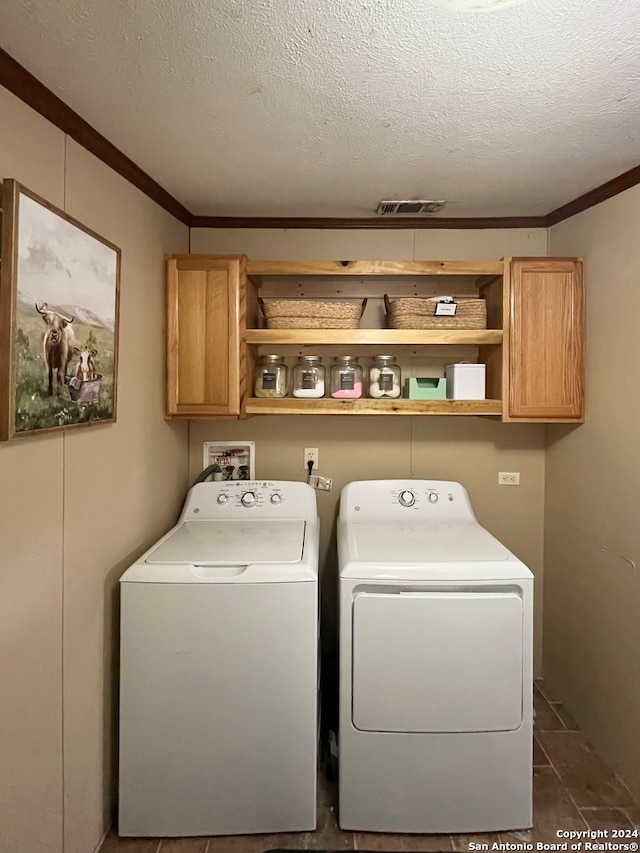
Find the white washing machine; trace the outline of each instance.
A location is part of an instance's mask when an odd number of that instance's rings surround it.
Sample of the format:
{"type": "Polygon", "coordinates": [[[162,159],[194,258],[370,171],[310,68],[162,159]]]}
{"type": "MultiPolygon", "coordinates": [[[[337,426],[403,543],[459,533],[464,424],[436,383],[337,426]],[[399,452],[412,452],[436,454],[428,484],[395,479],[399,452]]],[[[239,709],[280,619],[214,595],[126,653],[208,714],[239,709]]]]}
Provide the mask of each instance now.
{"type": "Polygon", "coordinates": [[[318,522],[314,490],[304,482],[201,482],[190,489],[178,524],[122,575],[121,582],[121,641],[119,833],[124,836],[179,836],[285,832],[315,829],[316,820],[318,697],[318,522]]]}
{"type": "Polygon", "coordinates": [[[533,577],[527,567],[477,523],[465,490],[458,482],[399,480],[352,482],[342,491],[338,527],[340,610],[339,824],[343,829],[403,833],[469,833],[526,828],[532,825],[532,637],[533,577]]]}

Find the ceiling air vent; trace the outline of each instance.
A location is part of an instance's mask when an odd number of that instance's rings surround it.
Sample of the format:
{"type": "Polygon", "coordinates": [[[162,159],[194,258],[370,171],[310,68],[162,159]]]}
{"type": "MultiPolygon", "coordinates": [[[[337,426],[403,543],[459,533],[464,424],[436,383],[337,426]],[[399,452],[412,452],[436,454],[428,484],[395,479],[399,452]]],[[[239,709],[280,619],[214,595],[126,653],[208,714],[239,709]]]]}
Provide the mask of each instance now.
{"type": "Polygon", "coordinates": [[[382,200],[379,204],[376,213],[383,216],[432,214],[440,210],[446,202],[443,200],[433,200],[416,199],[412,200],[382,200]]]}

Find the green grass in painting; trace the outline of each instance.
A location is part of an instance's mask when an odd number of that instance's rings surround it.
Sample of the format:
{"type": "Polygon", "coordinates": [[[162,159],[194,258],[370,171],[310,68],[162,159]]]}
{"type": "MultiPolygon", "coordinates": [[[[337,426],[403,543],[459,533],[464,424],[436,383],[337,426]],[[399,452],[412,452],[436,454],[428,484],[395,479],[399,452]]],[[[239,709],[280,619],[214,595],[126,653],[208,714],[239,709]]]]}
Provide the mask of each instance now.
{"type": "MultiPolygon", "coordinates": [[[[43,345],[45,326],[40,317],[18,313],[16,331],[16,413],[15,428],[17,432],[37,430],[106,419],[110,419],[113,415],[114,334],[106,328],[73,323],[76,345],[89,343],[98,351],[95,360],[97,373],[102,375],[98,402],[90,405],[81,405],[70,400],[68,385],[58,387],[54,377],[54,393],[52,397],[48,397],[48,371],[44,360],[43,345]]],[[[66,373],[75,373],[78,359],[73,356],[66,373]]]]}

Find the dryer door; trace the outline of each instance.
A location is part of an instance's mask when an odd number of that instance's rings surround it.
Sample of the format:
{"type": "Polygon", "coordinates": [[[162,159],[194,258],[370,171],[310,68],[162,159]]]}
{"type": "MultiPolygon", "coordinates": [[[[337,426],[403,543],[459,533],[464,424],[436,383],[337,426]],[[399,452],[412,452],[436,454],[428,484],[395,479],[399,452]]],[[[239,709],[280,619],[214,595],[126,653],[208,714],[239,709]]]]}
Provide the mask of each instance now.
{"type": "Polygon", "coordinates": [[[358,593],[353,599],[353,725],[360,730],[392,732],[480,732],[516,730],[522,723],[523,602],[519,592],[447,591],[439,592],[358,593]]]}

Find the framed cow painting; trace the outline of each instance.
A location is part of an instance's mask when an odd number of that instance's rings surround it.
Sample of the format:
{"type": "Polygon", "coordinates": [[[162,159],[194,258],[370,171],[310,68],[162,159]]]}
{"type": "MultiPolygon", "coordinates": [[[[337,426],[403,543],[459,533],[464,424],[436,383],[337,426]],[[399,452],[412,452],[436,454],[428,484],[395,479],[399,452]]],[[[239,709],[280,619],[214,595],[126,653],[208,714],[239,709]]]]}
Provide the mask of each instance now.
{"type": "Polygon", "coordinates": [[[120,249],[12,179],[2,181],[2,258],[0,277],[0,440],[8,440],[60,430],[116,422],[120,249]]]}

